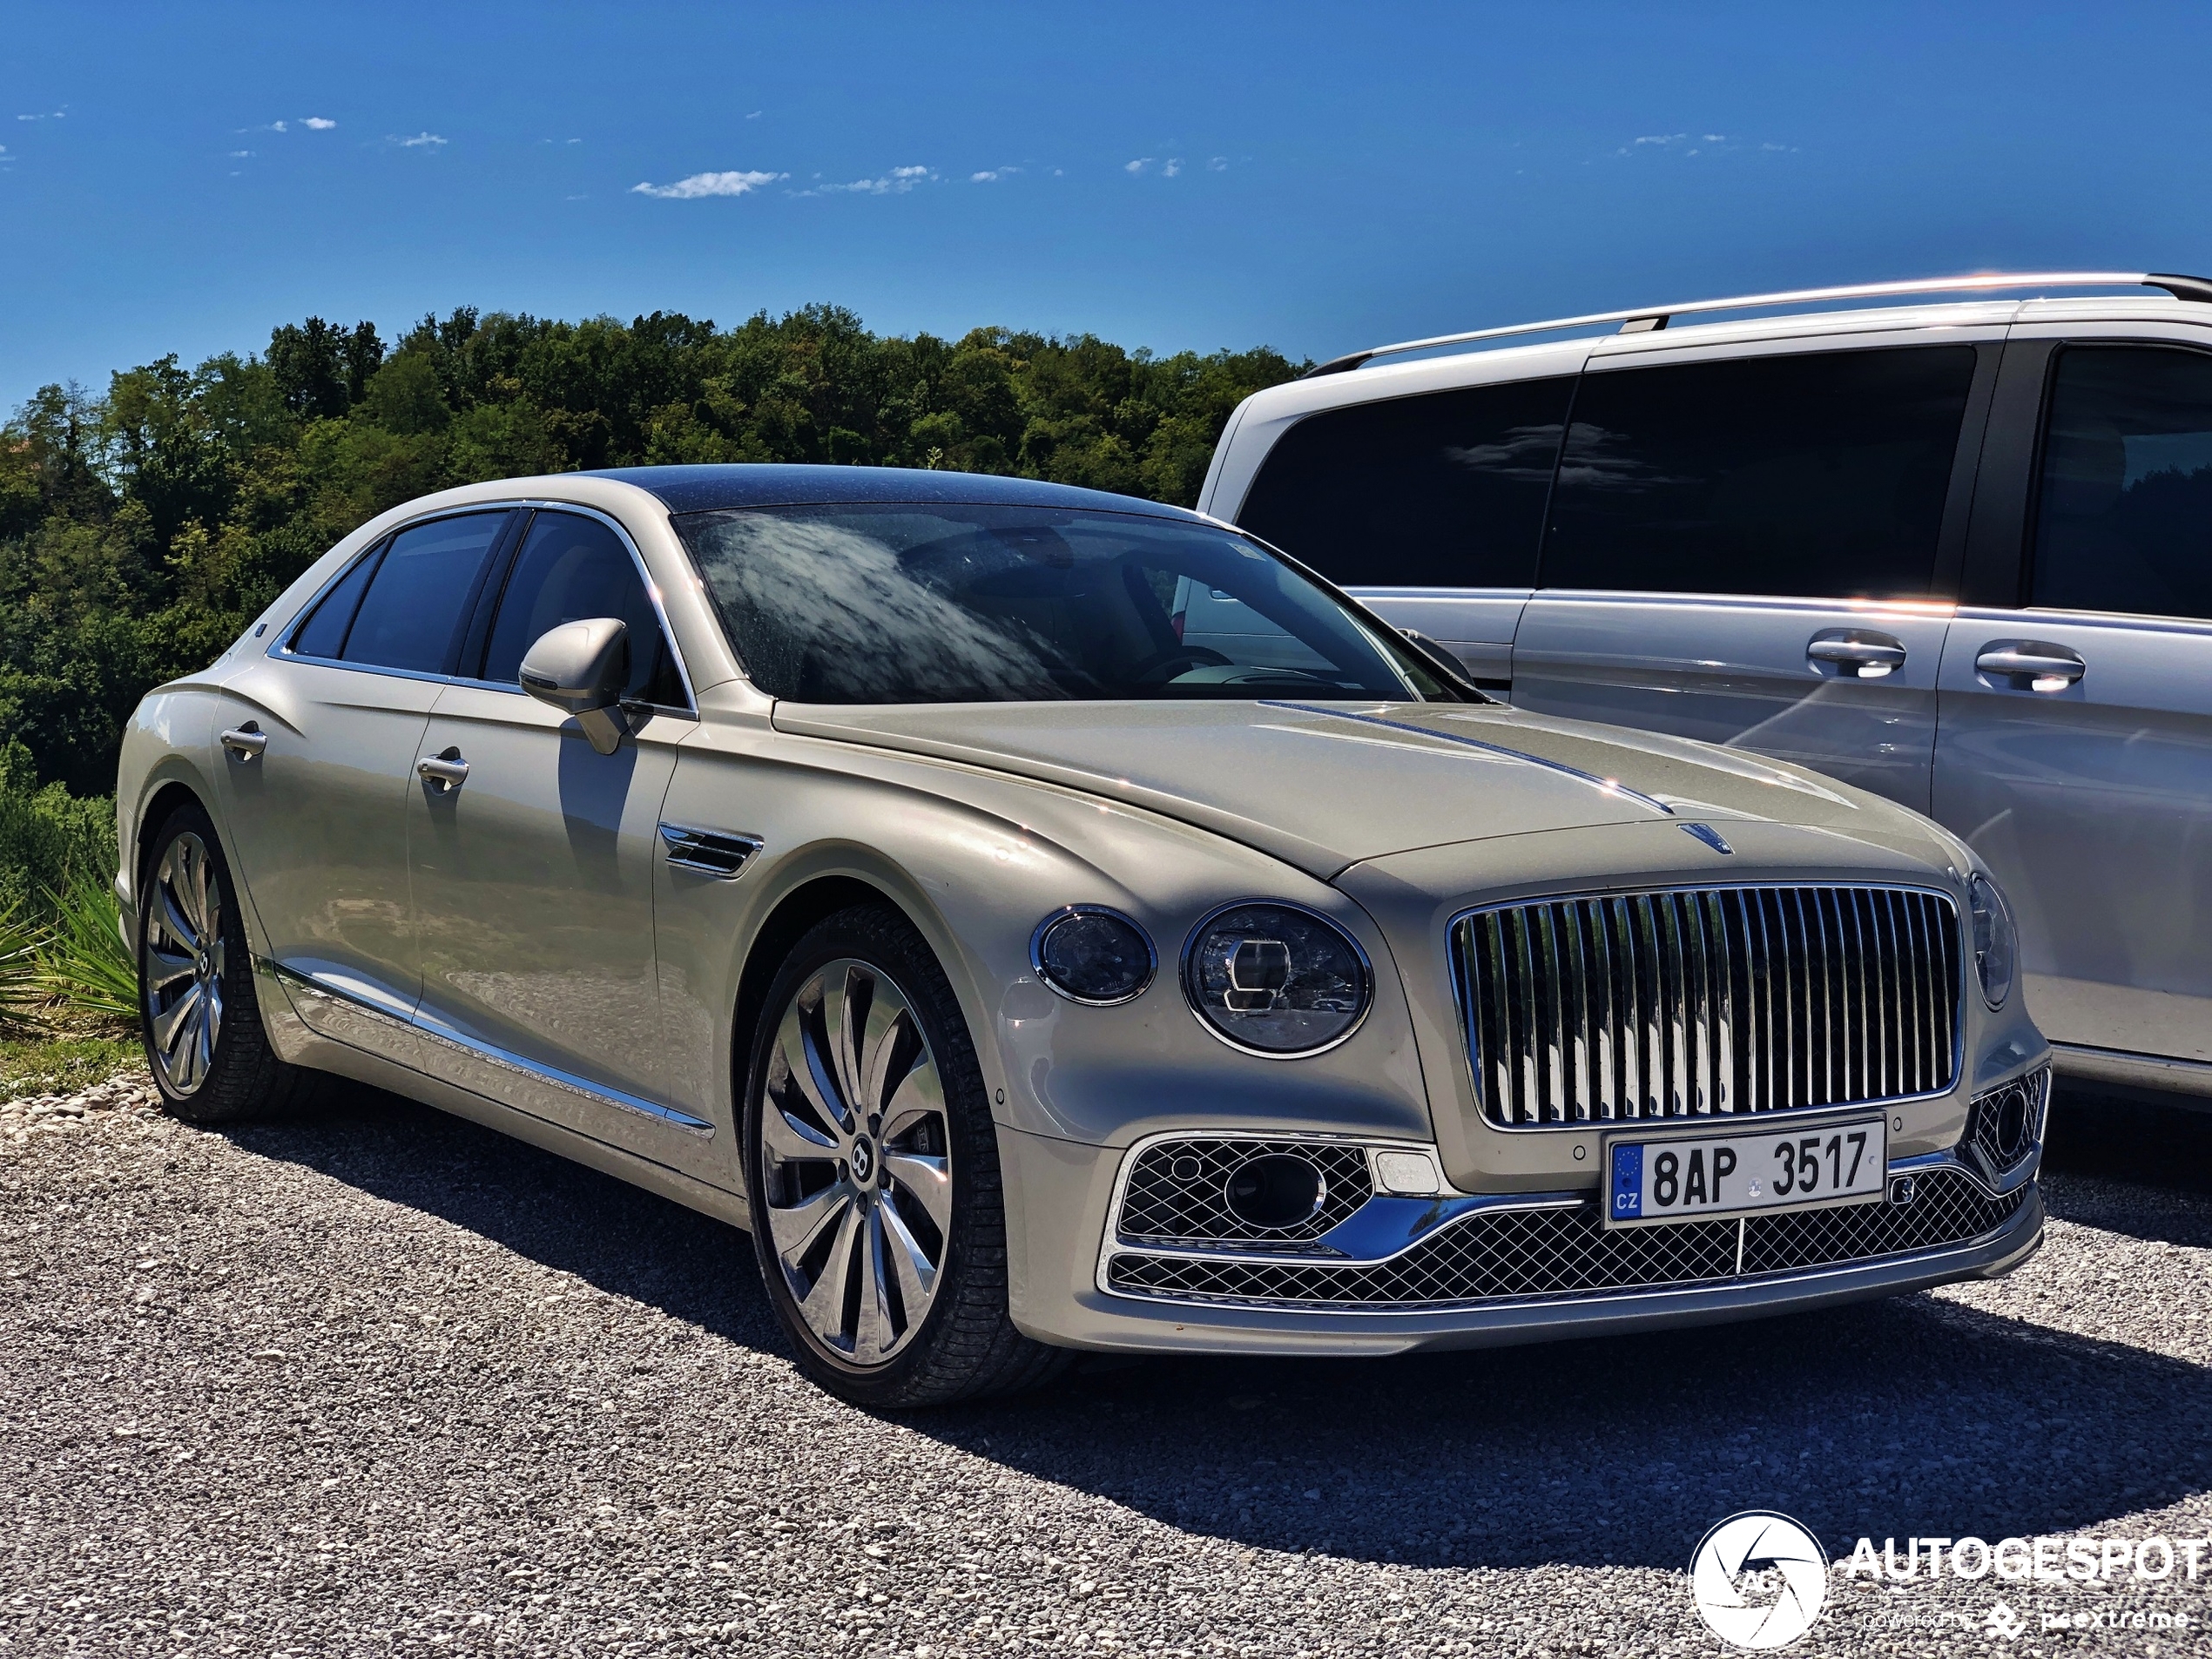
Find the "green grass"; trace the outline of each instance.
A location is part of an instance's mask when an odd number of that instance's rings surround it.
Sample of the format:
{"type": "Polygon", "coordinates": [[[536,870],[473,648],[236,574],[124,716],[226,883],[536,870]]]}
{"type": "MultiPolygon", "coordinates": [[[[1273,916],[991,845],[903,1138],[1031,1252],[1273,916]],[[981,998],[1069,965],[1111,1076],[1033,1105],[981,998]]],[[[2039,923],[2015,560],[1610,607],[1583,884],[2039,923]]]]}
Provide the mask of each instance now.
{"type": "Polygon", "coordinates": [[[95,1085],[121,1072],[144,1066],[143,1052],[137,1038],[93,1033],[49,1032],[35,1035],[0,1039],[0,1099],[16,1099],[29,1096],[73,1092],[95,1085]]]}

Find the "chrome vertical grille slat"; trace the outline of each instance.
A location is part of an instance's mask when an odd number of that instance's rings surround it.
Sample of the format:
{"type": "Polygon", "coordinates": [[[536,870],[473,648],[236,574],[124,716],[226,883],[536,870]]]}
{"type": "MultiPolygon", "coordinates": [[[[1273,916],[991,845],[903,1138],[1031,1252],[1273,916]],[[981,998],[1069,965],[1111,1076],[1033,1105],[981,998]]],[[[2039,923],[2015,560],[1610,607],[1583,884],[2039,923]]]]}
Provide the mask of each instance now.
{"type": "Polygon", "coordinates": [[[1452,923],[1451,954],[1482,1113],[1501,1127],[1562,1126],[1778,1111],[1941,1093],[1954,1083],[1962,956],[1955,906],[1940,892],[1860,885],[1772,885],[1536,900],[1471,912],[1452,923]]]}

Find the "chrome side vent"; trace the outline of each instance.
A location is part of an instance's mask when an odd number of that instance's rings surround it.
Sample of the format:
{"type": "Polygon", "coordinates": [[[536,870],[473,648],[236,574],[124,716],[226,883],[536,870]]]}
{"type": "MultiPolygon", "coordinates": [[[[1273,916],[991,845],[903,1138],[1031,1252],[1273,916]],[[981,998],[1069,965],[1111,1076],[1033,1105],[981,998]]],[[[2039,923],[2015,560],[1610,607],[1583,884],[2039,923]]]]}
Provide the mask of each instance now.
{"type": "Polygon", "coordinates": [[[764,844],[760,837],[661,823],[659,826],[668,863],[725,880],[735,879],[764,844]]]}
{"type": "Polygon", "coordinates": [[[1539,900],[1475,911],[1455,920],[1451,936],[1454,976],[1479,1096],[1486,1119],[1501,1127],[1544,1127],[1822,1107],[1942,1093],[1956,1077],[1961,955],[1956,909],[1946,894],[1915,888],[1824,886],[1716,887],[1539,900]]]}

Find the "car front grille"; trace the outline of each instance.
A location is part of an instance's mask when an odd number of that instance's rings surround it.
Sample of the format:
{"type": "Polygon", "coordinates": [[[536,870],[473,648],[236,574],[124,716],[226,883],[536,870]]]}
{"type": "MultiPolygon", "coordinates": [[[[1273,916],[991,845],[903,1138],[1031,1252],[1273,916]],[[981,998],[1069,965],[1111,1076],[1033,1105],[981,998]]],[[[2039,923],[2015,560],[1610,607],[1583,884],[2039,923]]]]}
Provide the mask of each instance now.
{"type": "Polygon", "coordinates": [[[1478,1211],[1386,1261],[1361,1264],[1270,1262],[1116,1252],[1107,1264],[1107,1285],[1123,1293],[1174,1299],[1410,1309],[1507,1298],[1565,1298],[1666,1285],[1686,1285],[1913,1253],[1968,1242],[1999,1230],[2027,1203],[2029,1188],[1995,1198],[1963,1170],[1942,1167],[1916,1176],[1912,1203],[1876,1202],[1777,1215],[1607,1230],[1593,1204],[1541,1209],[1478,1211]]]}
{"type": "Polygon", "coordinates": [[[1710,887],[1538,900],[1480,910],[1456,919],[1450,935],[1457,994],[1482,1112],[1497,1127],[1541,1127],[1831,1106],[1942,1092],[1955,1078],[1961,962],[1957,913],[1948,896],[1929,890],[1862,886],[1710,887]]]}

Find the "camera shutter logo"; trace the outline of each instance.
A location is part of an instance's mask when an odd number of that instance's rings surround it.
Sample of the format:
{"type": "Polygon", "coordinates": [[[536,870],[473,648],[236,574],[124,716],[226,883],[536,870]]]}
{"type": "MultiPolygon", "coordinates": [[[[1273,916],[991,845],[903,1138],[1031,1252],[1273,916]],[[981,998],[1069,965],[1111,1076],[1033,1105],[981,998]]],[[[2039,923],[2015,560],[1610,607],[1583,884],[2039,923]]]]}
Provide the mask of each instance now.
{"type": "Polygon", "coordinates": [[[1733,1646],[1756,1650],[1778,1649],[1796,1641],[1814,1625],[1825,1602],[1829,1575],[1828,1556],[1817,1539],[1797,1521],[1775,1513],[1753,1511],[1731,1516],[1714,1527],[1700,1543],[1691,1563],[1691,1593],[1700,1615],[1715,1635],[1733,1646]]]}

